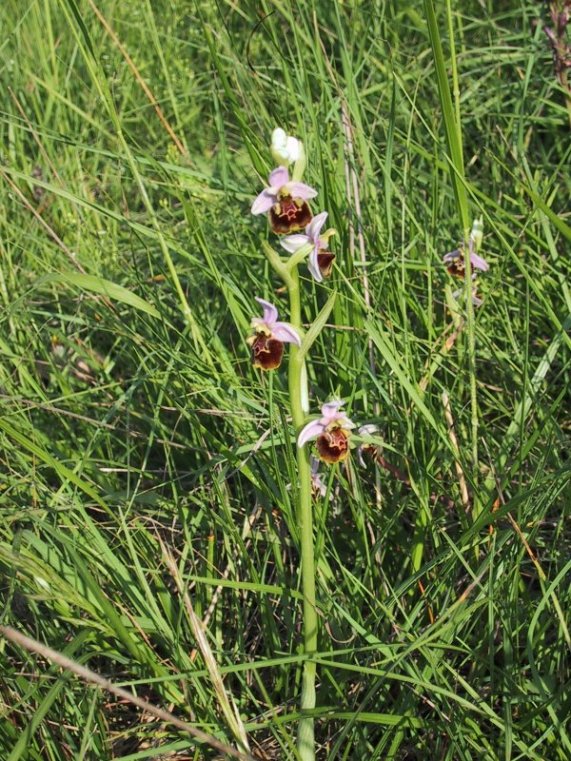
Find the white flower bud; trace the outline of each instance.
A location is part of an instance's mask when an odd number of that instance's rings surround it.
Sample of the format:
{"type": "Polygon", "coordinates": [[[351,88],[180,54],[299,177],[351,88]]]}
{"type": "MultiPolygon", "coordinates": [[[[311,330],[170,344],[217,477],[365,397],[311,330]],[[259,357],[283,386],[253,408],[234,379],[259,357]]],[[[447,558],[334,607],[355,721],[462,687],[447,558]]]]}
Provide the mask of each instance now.
{"type": "Polygon", "coordinates": [[[298,139],[289,135],[286,140],[286,151],[288,155],[289,162],[292,163],[298,160],[300,153],[300,143],[298,139]]]}
{"type": "Polygon", "coordinates": [[[476,252],[480,249],[483,239],[483,222],[482,218],[478,218],[474,220],[470,236],[473,243],[474,249],[476,252]]]}
{"type": "Polygon", "coordinates": [[[299,159],[301,151],[300,146],[300,142],[297,138],[287,135],[285,131],[281,128],[277,128],[272,131],[271,150],[271,155],[278,164],[286,167],[299,159]]]}
{"type": "Polygon", "coordinates": [[[285,132],[282,128],[275,128],[272,133],[272,140],[271,138],[272,147],[276,147],[276,148],[280,147],[285,146],[286,142],[287,136],[285,132]]]}

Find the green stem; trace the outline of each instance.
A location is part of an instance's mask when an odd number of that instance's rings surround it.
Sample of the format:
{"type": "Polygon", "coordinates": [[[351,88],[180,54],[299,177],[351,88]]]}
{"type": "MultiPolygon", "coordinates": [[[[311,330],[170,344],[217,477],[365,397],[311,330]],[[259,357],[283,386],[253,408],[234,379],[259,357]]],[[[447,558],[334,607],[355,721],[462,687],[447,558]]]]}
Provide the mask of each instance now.
{"type": "MultiPolygon", "coordinates": [[[[310,458],[308,446],[296,447],[299,484],[297,517],[299,526],[301,549],[301,575],[303,599],[303,619],[304,653],[308,657],[317,652],[318,618],[316,606],[314,549],[310,458]]],[[[300,354],[298,347],[292,345],[290,354],[289,373],[289,391],[292,419],[297,434],[305,422],[306,413],[304,400],[307,399],[305,360],[300,354]]],[[[298,752],[302,761],[315,761],[314,742],[314,718],[309,716],[300,718],[298,733],[298,752]]],[[[316,674],[316,663],[311,660],[305,660],[303,667],[300,707],[302,711],[315,708],[316,698],[315,684],[316,674]]],[[[301,308],[298,271],[294,269],[290,274],[288,286],[290,301],[290,322],[296,329],[301,330],[301,308]]]]}
{"type": "Polygon", "coordinates": [[[300,140],[300,153],[298,158],[294,165],[292,176],[292,181],[298,182],[301,181],[306,165],[306,157],[304,147],[302,142],[300,140]]]}
{"type": "Polygon", "coordinates": [[[266,241],[262,241],[262,247],[271,265],[287,286],[289,291],[295,286],[293,278],[288,268],[287,264],[266,241]]]}
{"type": "Polygon", "coordinates": [[[475,322],[474,307],[472,299],[473,282],[472,277],[472,270],[469,251],[470,241],[469,236],[465,241],[464,249],[465,261],[465,280],[466,316],[470,373],[471,424],[473,479],[475,494],[474,503],[476,515],[479,511],[477,490],[478,476],[478,439],[479,413],[477,399],[476,365],[475,322]]]}

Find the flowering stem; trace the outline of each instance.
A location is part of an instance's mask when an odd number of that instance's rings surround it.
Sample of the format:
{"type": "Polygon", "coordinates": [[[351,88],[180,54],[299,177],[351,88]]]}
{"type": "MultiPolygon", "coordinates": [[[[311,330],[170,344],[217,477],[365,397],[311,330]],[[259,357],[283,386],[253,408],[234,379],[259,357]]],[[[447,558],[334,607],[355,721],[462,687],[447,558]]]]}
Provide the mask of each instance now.
{"type": "MultiPolygon", "coordinates": [[[[288,288],[290,290],[296,286],[288,268],[288,263],[283,261],[273,248],[265,241],[262,241],[262,247],[271,265],[279,276],[280,276],[288,288]]],[[[299,286],[297,286],[298,296],[299,301],[299,286]]],[[[301,326],[297,325],[295,326],[299,328],[301,326]]]]}
{"type": "Polygon", "coordinates": [[[471,427],[472,437],[472,474],[474,487],[473,518],[477,518],[480,512],[480,503],[478,495],[478,477],[479,473],[478,458],[478,438],[479,414],[477,398],[476,365],[475,320],[472,292],[473,285],[472,276],[472,267],[470,253],[473,244],[472,235],[465,232],[464,240],[465,278],[466,319],[470,370],[471,427]]]}
{"type": "MultiPolygon", "coordinates": [[[[299,484],[297,514],[301,548],[301,575],[303,599],[303,619],[304,655],[310,656],[317,651],[318,618],[316,606],[315,575],[310,456],[307,446],[296,447],[299,484]]],[[[305,360],[298,347],[292,345],[290,353],[289,372],[289,390],[292,419],[297,434],[304,423],[306,414],[304,402],[307,398],[305,360]]],[[[313,761],[315,757],[314,744],[314,718],[309,716],[300,718],[298,733],[298,750],[301,761],[313,761]]],[[[316,696],[315,690],[316,664],[311,660],[305,660],[303,667],[300,707],[302,711],[315,708],[316,696]]],[[[293,269],[290,273],[288,288],[290,300],[290,323],[301,332],[301,310],[298,269],[293,269]]]]}

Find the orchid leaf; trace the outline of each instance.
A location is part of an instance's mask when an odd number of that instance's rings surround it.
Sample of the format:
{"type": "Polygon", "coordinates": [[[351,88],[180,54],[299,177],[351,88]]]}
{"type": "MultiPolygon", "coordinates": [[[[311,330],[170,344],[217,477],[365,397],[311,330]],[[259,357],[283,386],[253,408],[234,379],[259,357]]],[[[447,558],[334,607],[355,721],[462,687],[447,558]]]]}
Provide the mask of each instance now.
{"type": "Polygon", "coordinates": [[[321,310],[310,328],[304,336],[301,347],[297,355],[300,361],[305,357],[317,337],[321,332],[329,316],[334,305],[337,294],[337,292],[333,292],[321,310]]]}

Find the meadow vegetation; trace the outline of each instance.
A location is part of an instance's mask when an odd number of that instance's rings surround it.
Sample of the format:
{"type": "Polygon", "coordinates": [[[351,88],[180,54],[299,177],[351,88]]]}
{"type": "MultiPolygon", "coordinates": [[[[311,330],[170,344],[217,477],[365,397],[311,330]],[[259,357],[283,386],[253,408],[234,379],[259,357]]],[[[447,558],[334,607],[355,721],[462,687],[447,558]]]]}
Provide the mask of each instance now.
{"type": "MultiPolygon", "coordinates": [[[[309,378],[312,414],[330,398],[343,398],[353,421],[377,426],[365,451],[335,466],[321,465],[313,504],[319,632],[315,724],[318,759],[563,761],[571,757],[570,516],[570,129],[564,89],[554,74],[544,4],[530,0],[446,0],[435,4],[410,0],[4,0],[0,5],[0,595],[0,625],[17,630],[237,750],[241,731],[257,759],[296,759],[299,684],[303,665],[295,438],[287,400],[287,374],[253,369],[247,342],[258,296],[273,302],[287,320],[287,298],[264,253],[268,224],[249,210],[273,166],[268,143],[276,125],[303,139],[308,159],[305,176],[337,231],[333,275],[319,288],[302,265],[302,318],[307,326],[335,291],[334,307],[311,351],[309,378]],[[466,301],[441,261],[476,218],[482,218],[487,272],[478,275],[479,307],[466,301]]],[[[60,667],[49,655],[0,637],[0,758],[6,761],[209,759],[226,757],[209,743],[60,667]]]]}

